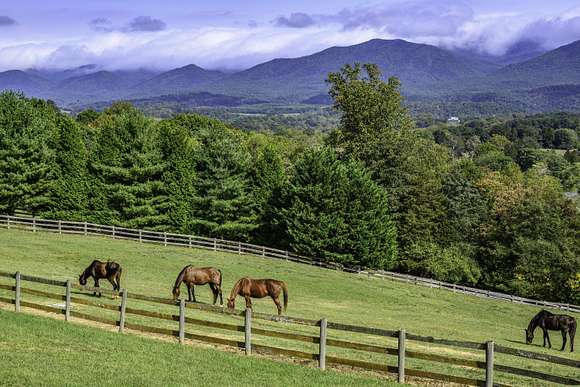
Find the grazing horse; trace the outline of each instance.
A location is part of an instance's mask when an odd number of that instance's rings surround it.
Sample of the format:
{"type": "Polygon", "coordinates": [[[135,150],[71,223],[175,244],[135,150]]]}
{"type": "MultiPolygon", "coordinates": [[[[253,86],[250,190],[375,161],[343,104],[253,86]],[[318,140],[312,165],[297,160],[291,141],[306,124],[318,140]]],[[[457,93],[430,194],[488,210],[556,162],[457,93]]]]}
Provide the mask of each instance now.
{"type": "Polygon", "coordinates": [[[285,282],[271,279],[253,279],[245,277],[238,280],[232,289],[227,305],[229,309],[235,309],[235,300],[238,295],[245,297],[247,308],[252,308],[251,298],[263,298],[267,296],[271,297],[276,305],[278,311],[278,315],[281,315],[282,309],[279,298],[280,293],[283,292],[284,298],[284,311],[286,311],[288,302],[288,288],[285,282]]]}
{"type": "Polygon", "coordinates": [[[546,347],[546,339],[550,349],[551,347],[551,342],[548,334],[548,330],[559,330],[562,334],[563,342],[561,350],[563,351],[565,347],[567,339],[566,334],[568,333],[570,337],[570,344],[571,352],[574,352],[574,340],[576,329],[576,321],[573,317],[566,315],[556,315],[546,310],[542,310],[537,315],[533,317],[529,324],[527,329],[525,329],[526,335],[526,343],[531,344],[534,338],[534,331],[538,326],[543,330],[544,340],[543,346],[546,347]]]}
{"type": "MultiPolygon", "coordinates": [[[[79,283],[84,286],[85,286],[89,277],[93,277],[94,281],[94,287],[99,289],[99,279],[106,278],[113,286],[113,291],[120,291],[120,280],[122,269],[118,263],[112,261],[102,262],[95,259],[84,271],[79,277],[79,283]]],[[[95,291],[94,295],[102,296],[100,292],[95,291]]]]}
{"type": "Polygon", "coordinates": [[[212,267],[200,268],[196,268],[190,265],[188,265],[181,270],[175,282],[172,292],[174,301],[180,296],[180,286],[183,281],[188,289],[188,300],[190,301],[197,302],[195,296],[194,285],[202,285],[209,284],[214,297],[213,302],[214,306],[216,303],[219,295],[220,305],[223,305],[222,290],[221,291],[222,279],[222,275],[221,270],[212,267]]]}

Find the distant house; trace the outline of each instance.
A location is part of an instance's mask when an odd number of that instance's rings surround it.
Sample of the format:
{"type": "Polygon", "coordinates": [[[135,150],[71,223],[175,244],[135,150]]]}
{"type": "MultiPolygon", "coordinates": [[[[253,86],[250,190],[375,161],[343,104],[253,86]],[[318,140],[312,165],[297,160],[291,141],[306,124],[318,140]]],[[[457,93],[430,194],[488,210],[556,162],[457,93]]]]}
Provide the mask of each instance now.
{"type": "Polygon", "coordinates": [[[461,121],[458,117],[453,116],[449,118],[448,117],[447,123],[450,125],[458,125],[462,122],[461,121]]]}

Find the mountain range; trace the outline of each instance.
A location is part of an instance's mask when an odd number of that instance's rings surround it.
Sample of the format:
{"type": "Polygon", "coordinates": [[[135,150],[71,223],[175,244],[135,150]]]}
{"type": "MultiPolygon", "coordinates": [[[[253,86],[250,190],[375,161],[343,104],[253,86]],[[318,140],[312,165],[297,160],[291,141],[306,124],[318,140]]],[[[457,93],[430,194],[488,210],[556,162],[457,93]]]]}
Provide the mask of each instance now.
{"type": "MultiPolygon", "coordinates": [[[[326,80],[328,72],[337,71],[346,63],[377,63],[386,77],[396,76],[401,80],[403,93],[410,99],[425,101],[450,100],[461,102],[464,98],[472,103],[483,95],[487,102],[501,103],[505,100],[525,98],[549,109],[549,99],[555,95],[569,95],[571,101],[577,101],[580,96],[580,40],[547,52],[533,43],[524,41],[514,46],[502,58],[464,50],[450,50],[430,45],[413,43],[402,40],[385,40],[375,39],[360,44],[344,47],[332,47],[311,55],[295,58],[275,59],[235,73],[204,69],[193,64],[163,72],[145,69],[108,71],[95,65],[57,71],[40,69],[0,71],[0,89],[17,89],[28,95],[51,99],[64,107],[85,106],[98,103],[102,107],[106,101],[121,99],[148,101],[182,95],[187,96],[185,100],[228,107],[233,103],[328,103],[326,80]]],[[[567,108],[565,99],[560,98],[560,107],[567,108]]]]}

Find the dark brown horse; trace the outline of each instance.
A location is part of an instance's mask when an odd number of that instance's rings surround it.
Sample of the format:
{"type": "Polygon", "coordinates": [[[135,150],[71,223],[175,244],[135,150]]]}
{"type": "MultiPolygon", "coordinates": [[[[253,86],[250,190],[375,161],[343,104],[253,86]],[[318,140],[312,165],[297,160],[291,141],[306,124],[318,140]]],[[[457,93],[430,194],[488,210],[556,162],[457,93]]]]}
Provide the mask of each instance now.
{"type": "Polygon", "coordinates": [[[245,297],[247,308],[252,308],[251,298],[263,298],[267,296],[271,297],[276,305],[278,311],[278,315],[281,315],[282,309],[279,298],[281,292],[283,292],[284,300],[284,311],[286,311],[288,302],[288,288],[285,282],[271,279],[253,279],[245,277],[238,280],[232,289],[227,305],[229,309],[235,309],[235,300],[238,295],[245,297]]]}
{"type": "Polygon", "coordinates": [[[223,300],[221,287],[222,283],[222,274],[220,270],[212,267],[198,268],[188,265],[181,270],[175,282],[172,292],[175,301],[180,295],[180,286],[183,281],[188,289],[188,300],[191,301],[196,302],[194,289],[194,285],[204,285],[208,283],[214,297],[213,302],[214,306],[219,295],[220,305],[223,305],[223,300]]]}
{"type": "Polygon", "coordinates": [[[570,344],[571,352],[574,352],[574,340],[576,329],[576,321],[573,317],[566,315],[556,315],[546,310],[542,310],[537,315],[533,317],[529,324],[527,329],[525,329],[526,335],[526,343],[531,344],[534,338],[534,331],[538,326],[543,330],[544,340],[543,346],[545,347],[547,342],[551,349],[551,342],[548,334],[548,330],[561,331],[563,340],[563,342],[561,350],[563,351],[565,347],[567,339],[566,334],[570,335],[570,344]]]}
{"type": "MultiPolygon", "coordinates": [[[[84,286],[87,284],[87,279],[91,276],[94,280],[94,287],[99,289],[99,279],[105,278],[113,285],[113,291],[120,291],[120,281],[122,270],[121,266],[117,263],[112,261],[102,262],[95,259],[84,271],[79,277],[79,283],[84,286]]],[[[95,291],[94,295],[102,296],[100,292],[95,291]]]]}

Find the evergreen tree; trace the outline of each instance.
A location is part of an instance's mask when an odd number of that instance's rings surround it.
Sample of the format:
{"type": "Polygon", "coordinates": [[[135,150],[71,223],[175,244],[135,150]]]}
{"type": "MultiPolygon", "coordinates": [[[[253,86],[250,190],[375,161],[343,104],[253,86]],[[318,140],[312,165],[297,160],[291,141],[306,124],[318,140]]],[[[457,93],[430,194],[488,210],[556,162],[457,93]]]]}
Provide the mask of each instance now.
{"type": "Polygon", "coordinates": [[[0,213],[13,214],[15,210],[21,210],[36,214],[51,207],[53,203],[51,192],[51,185],[55,178],[55,156],[48,144],[51,137],[56,129],[56,122],[59,114],[52,105],[47,102],[39,100],[30,100],[19,94],[11,92],[2,92],[0,96],[0,213]]]}
{"type": "Polygon", "coordinates": [[[169,222],[167,218],[168,205],[166,192],[162,179],[166,165],[163,161],[159,144],[157,128],[153,121],[145,117],[136,109],[129,104],[117,103],[102,114],[96,122],[98,130],[91,166],[95,177],[95,188],[92,203],[101,221],[137,228],[167,229],[169,222]]]}
{"type": "Polygon", "coordinates": [[[371,180],[369,174],[356,162],[338,160],[336,154],[329,147],[318,150],[308,150],[300,157],[295,166],[295,170],[284,198],[288,206],[279,210],[279,217],[285,226],[292,249],[303,254],[347,265],[356,265],[379,268],[391,268],[397,253],[396,231],[389,214],[387,197],[385,191],[371,180]]]}
{"type": "Polygon", "coordinates": [[[188,129],[192,135],[199,143],[194,166],[196,176],[194,189],[195,193],[192,203],[192,211],[189,227],[192,232],[197,234],[230,239],[247,240],[253,231],[258,226],[255,210],[255,201],[252,195],[252,189],[249,177],[250,165],[250,156],[248,151],[244,146],[244,138],[238,133],[218,121],[191,114],[177,117],[175,123],[188,129]]]}

